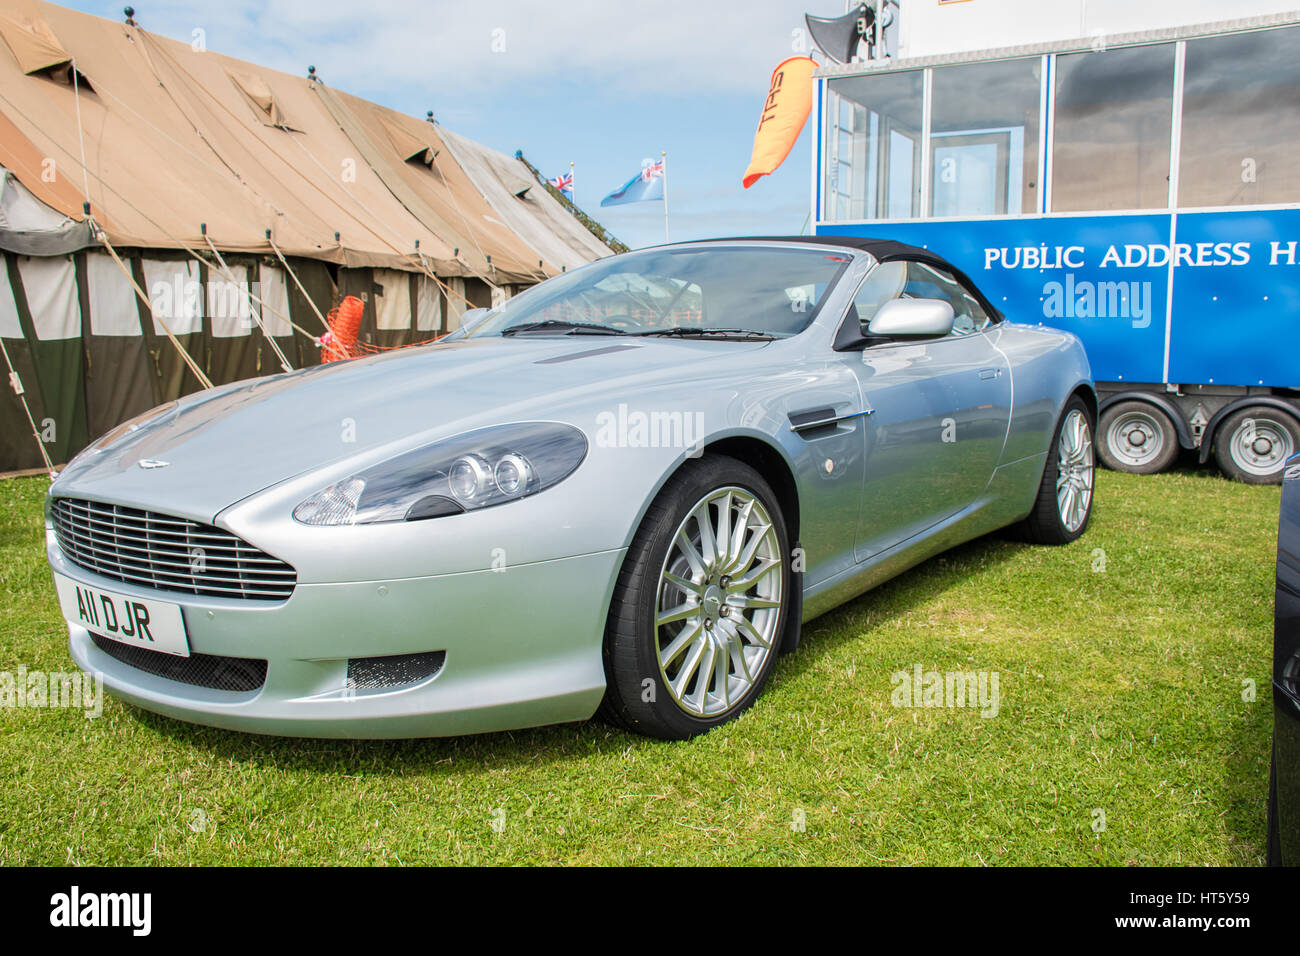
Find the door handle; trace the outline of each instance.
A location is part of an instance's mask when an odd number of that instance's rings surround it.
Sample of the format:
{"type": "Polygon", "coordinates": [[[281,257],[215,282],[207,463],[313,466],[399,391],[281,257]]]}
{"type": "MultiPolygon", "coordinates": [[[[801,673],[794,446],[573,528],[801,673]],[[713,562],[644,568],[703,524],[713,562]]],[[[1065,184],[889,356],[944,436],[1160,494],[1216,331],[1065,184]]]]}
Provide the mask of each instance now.
{"type": "Polygon", "coordinates": [[[1003,370],[999,367],[988,367],[979,370],[979,377],[984,380],[993,379],[1001,376],[1003,370]]]}

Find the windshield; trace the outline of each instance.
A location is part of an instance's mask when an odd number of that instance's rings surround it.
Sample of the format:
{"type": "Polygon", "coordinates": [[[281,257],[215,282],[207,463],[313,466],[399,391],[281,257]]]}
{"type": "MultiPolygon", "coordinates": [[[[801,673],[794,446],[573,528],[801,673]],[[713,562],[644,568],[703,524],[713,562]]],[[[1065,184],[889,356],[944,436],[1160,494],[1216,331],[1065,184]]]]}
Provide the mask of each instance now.
{"type": "Polygon", "coordinates": [[[736,245],[672,249],[660,248],[610,257],[546,281],[508,301],[467,334],[469,338],[502,335],[587,334],[702,335],[785,338],[805,330],[821,302],[852,256],[820,249],[736,245]]]}

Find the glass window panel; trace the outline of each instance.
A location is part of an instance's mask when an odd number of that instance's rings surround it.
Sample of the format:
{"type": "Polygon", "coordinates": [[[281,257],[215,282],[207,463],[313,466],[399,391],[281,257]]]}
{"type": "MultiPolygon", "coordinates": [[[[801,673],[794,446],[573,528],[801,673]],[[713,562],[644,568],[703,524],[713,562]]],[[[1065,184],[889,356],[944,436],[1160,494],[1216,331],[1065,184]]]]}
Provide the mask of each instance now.
{"type": "Polygon", "coordinates": [[[820,302],[838,279],[852,257],[814,249],[765,248],[716,245],[706,250],[670,247],[654,248],[599,260],[543,283],[508,300],[470,334],[474,336],[497,335],[512,327],[543,321],[594,323],[633,333],[674,327],[733,328],[739,326],[777,336],[795,335],[809,325],[820,302]]]}
{"type": "Polygon", "coordinates": [[[1300,54],[1300,26],[1188,41],[1186,48],[1180,170],[1178,193],[1179,205],[1185,207],[1286,203],[1300,201],[1300,54]]]}
{"type": "Polygon", "coordinates": [[[1056,211],[1087,211],[1167,208],[1175,45],[1168,44],[1063,55],[1056,58],[1055,119],[1053,138],[1052,210],[1056,211]]]}
{"type": "Polygon", "coordinates": [[[924,263],[908,261],[907,281],[900,296],[904,298],[927,298],[940,299],[950,303],[954,311],[954,323],[951,335],[961,335],[980,330],[988,325],[988,316],[975,298],[946,271],[924,263]]]}
{"type": "Polygon", "coordinates": [[[916,218],[920,216],[920,178],[923,77],[921,70],[834,79],[828,84],[833,104],[828,110],[829,126],[826,135],[823,215],[836,220],[916,218]]]}
{"type": "Polygon", "coordinates": [[[905,260],[896,260],[877,265],[867,276],[855,297],[853,304],[864,333],[871,321],[884,303],[897,298],[935,298],[949,302],[954,308],[954,325],[951,335],[961,335],[981,330],[989,324],[990,318],[974,297],[947,272],[924,263],[905,260]]]}
{"type": "Polygon", "coordinates": [[[931,214],[939,217],[1012,215],[1037,211],[1042,59],[1036,57],[996,62],[945,67],[934,69],[931,127],[932,171],[931,214]]]}

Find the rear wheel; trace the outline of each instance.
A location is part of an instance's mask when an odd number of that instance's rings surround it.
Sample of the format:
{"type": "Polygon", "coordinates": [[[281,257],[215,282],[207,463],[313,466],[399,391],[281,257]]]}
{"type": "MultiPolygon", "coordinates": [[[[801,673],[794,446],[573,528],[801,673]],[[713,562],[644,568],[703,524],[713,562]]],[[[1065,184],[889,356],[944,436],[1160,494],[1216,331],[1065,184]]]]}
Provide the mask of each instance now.
{"type": "Polygon", "coordinates": [[[1101,416],[1099,424],[1098,457],[1107,468],[1120,472],[1147,474],[1163,471],[1172,464],[1180,448],[1175,427],[1168,414],[1150,403],[1135,400],[1118,402],[1106,409],[1101,416]]]}
{"type": "Polygon", "coordinates": [[[1084,533],[1090,519],[1093,494],[1094,469],[1093,424],[1088,407],[1077,395],[1067,402],[1057,426],[1033,509],[1016,529],[1020,537],[1033,543],[1058,545],[1072,542],[1084,533]]]}
{"type": "Polygon", "coordinates": [[[1233,479],[1252,484],[1277,484],[1281,482],[1285,463],[1300,447],[1300,424],[1294,416],[1270,406],[1250,406],[1229,415],[1216,430],[1214,438],[1216,460],[1223,472],[1233,479]]]}
{"type": "Polygon", "coordinates": [[[729,457],[711,456],[687,462],[669,481],[649,509],[627,555],[615,591],[607,625],[604,652],[607,688],[601,715],[627,729],[663,739],[686,739],[734,718],[757,699],[775,661],[792,583],[788,559],[789,547],[782,511],[768,483],[750,467],[729,457]]]}

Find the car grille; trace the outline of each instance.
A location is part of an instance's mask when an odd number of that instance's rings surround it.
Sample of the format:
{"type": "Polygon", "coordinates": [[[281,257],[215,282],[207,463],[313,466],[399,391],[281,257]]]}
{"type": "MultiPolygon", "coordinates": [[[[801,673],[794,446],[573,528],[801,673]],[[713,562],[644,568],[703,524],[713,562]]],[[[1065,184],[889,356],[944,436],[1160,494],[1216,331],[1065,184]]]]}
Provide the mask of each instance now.
{"type": "Polygon", "coordinates": [[[267,671],[267,660],[198,654],[182,657],[128,645],[92,634],[91,639],[100,650],[125,664],[154,675],[184,683],[218,690],[244,692],[257,690],[263,686],[267,671]]]}
{"type": "Polygon", "coordinates": [[[121,582],[173,592],[205,596],[271,601],[286,600],[296,585],[296,569],[222,529],[181,518],[121,506],[74,498],[56,498],[51,507],[56,538],[65,557],[77,566],[121,582]]]}

